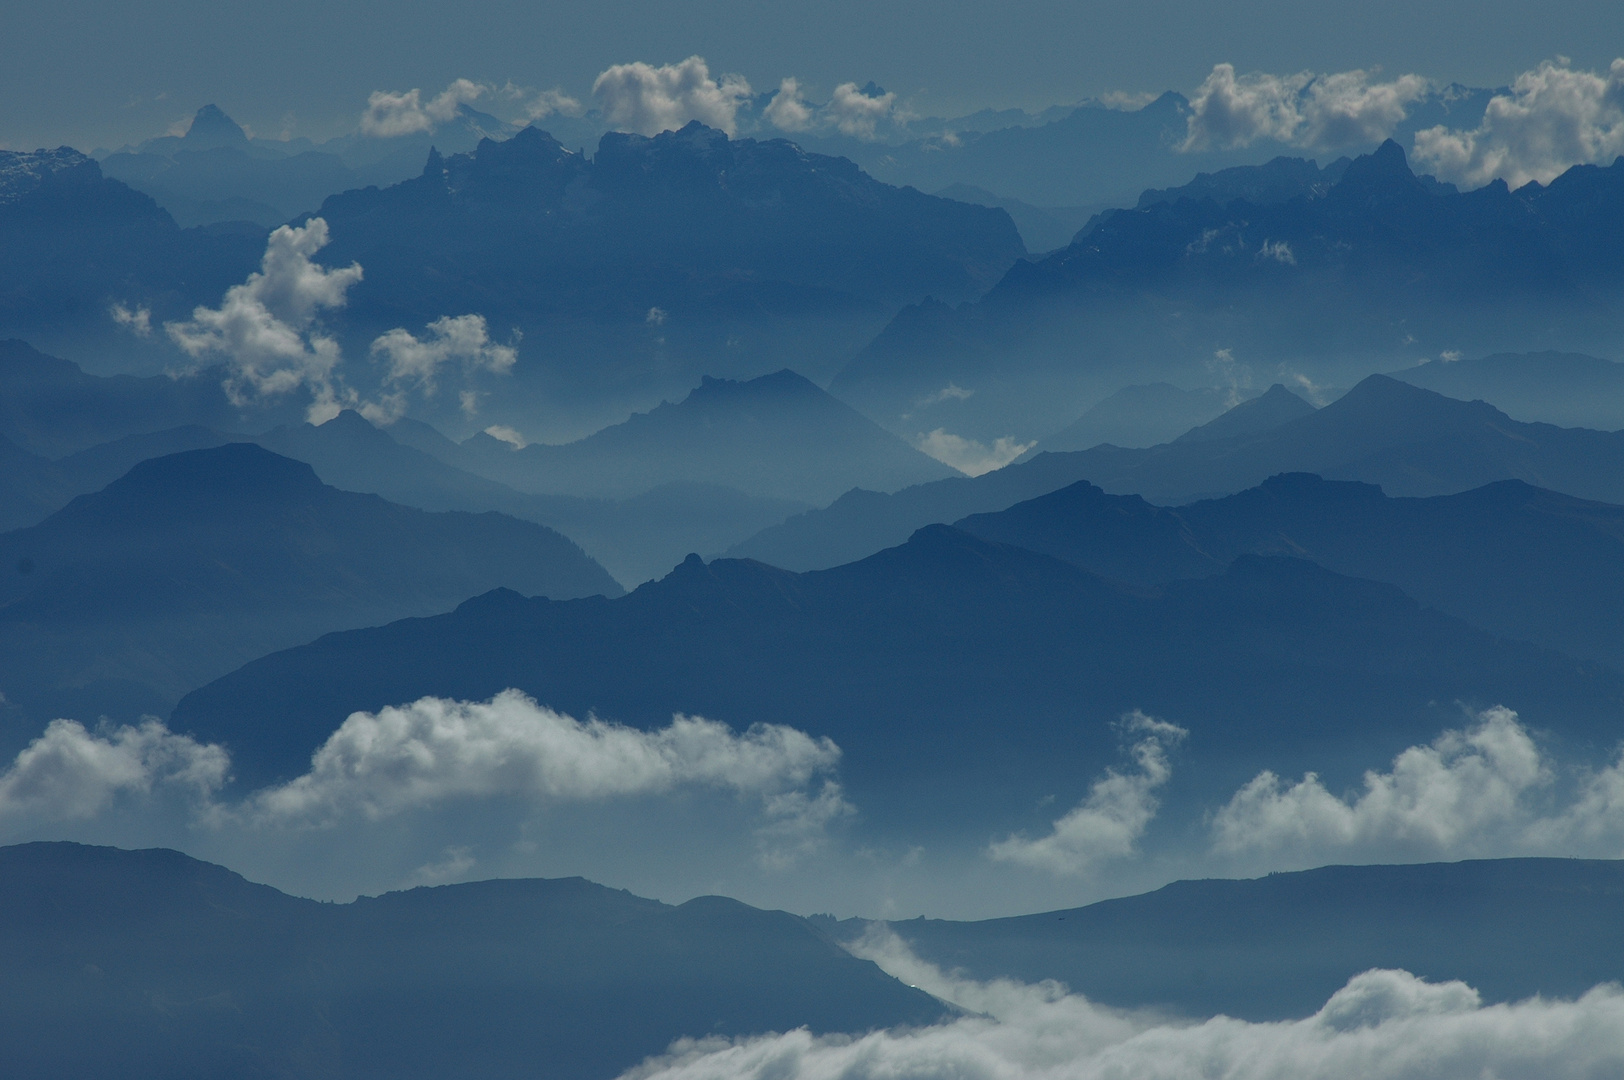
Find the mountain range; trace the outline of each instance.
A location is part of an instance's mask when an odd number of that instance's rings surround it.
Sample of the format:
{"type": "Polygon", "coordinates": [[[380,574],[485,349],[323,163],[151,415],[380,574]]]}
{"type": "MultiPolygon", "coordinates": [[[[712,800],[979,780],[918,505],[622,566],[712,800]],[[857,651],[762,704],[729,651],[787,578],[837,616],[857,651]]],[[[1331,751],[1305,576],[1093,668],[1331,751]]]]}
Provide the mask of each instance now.
{"type": "Polygon", "coordinates": [[[1518,421],[1611,431],[1624,429],[1624,363],[1586,355],[1548,351],[1524,354],[1504,353],[1470,359],[1449,358],[1388,373],[1390,377],[1458,399],[1487,401],[1518,421]]]}
{"type": "Polygon", "coordinates": [[[1375,374],[1319,410],[1279,386],[1168,443],[1139,450],[1105,445],[1082,451],[1041,454],[973,479],[955,479],[904,489],[890,495],[855,490],[823,509],[801,513],[735,546],[728,553],[798,570],[820,569],[865,556],[932,522],[951,523],[969,515],[992,512],[1084,479],[1113,494],[1134,494],[1161,506],[1244,491],[1279,473],[1302,472],[1378,485],[1387,495],[1419,497],[1463,492],[1502,480],[1513,480],[1583,499],[1624,505],[1624,434],[1518,422],[1484,402],[1464,402],[1375,374]]]}
{"type": "Polygon", "coordinates": [[[968,307],[932,302],[907,307],[831,384],[831,390],[895,430],[927,430],[943,422],[967,437],[1042,437],[1072,419],[1085,401],[1150,377],[1188,384],[1229,373],[1303,373],[1321,383],[1412,365],[1420,357],[1556,348],[1608,355],[1619,350],[1616,284],[1624,275],[1618,221],[1624,221],[1624,164],[1575,166],[1546,185],[1530,183],[1513,192],[1500,182],[1462,194],[1415,176],[1396,142],[1348,162],[1334,183],[1314,181],[1285,201],[1218,200],[1236,190],[1256,195],[1276,177],[1265,167],[1212,191],[1100,214],[1066,249],[1014,266],[986,296],[968,307]],[[950,383],[971,395],[921,415],[916,402],[950,383]]]}
{"type": "Polygon", "coordinates": [[[64,843],[34,843],[0,849],[0,987],[10,1005],[0,1013],[0,1043],[8,1076],[234,1077],[508,1077],[536,1070],[567,1080],[601,1080],[631,1068],[683,1036],[732,1037],[805,1026],[818,1033],[863,1033],[871,1028],[936,1023],[955,1010],[845,952],[817,927],[785,912],[762,911],[723,897],[701,897],[675,907],[576,879],[494,881],[407,890],[336,905],[301,899],[168,849],[129,851],[64,843]]]}
{"type": "Polygon", "coordinates": [[[256,656],[308,640],[325,632],[441,612],[497,585],[561,598],[622,592],[618,584],[574,544],[546,527],[495,514],[428,513],[322,485],[308,465],[283,458],[252,444],[229,444],[144,461],[98,493],[80,496],[36,526],[0,534],[0,645],[8,659],[4,689],[8,709],[24,714],[8,723],[7,744],[17,749],[45,718],[164,713],[180,695],[256,656]]]}
{"type": "Polygon", "coordinates": [[[1228,795],[1264,767],[1289,776],[1314,768],[1334,786],[1457,723],[1461,704],[1508,704],[1573,750],[1611,743],[1624,675],[1494,636],[1420,605],[1390,585],[1343,577],[1297,558],[1241,556],[1222,575],[1150,589],[1115,583],[1049,556],[933,525],[899,547],[829,571],[795,574],[745,560],[689,561],[622,598],[555,601],[496,590],[443,615],[339,634],[257,660],[183,698],[170,718],[173,729],[232,747],[237,776],[248,787],[303,773],[313,752],[349,713],[436,696],[480,701],[512,686],[554,709],[646,727],[666,724],[673,713],[699,714],[740,727],[773,721],[832,738],[844,751],[840,774],[868,829],[913,844],[921,831],[956,842],[992,830],[1042,823],[1035,799],[1049,792],[1069,806],[1118,755],[1117,718],[1136,708],[1191,730],[1166,802],[1184,812],[1228,795]]]}

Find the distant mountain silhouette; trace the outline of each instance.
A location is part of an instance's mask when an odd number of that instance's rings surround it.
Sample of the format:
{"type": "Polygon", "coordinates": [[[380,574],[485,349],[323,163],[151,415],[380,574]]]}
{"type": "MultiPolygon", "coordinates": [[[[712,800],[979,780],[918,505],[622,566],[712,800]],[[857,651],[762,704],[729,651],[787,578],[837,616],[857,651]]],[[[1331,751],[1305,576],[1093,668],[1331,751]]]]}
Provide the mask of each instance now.
{"type": "Polygon", "coordinates": [[[0,337],[45,335],[52,338],[90,333],[113,341],[117,328],[107,314],[109,302],[118,301],[148,305],[159,317],[183,315],[200,303],[217,303],[227,287],[244,279],[258,264],[264,251],[265,231],[257,226],[182,230],[152,198],[104,175],[96,162],[65,148],[56,152],[49,167],[39,166],[34,155],[0,150],[0,337]]]}
{"type": "Polygon", "coordinates": [[[221,386],[222,374],[215,370],[181,378],[90,375],[74,362],[43,354],[22,340],[0,340],[0,434],[38,455],[57,458],[129,435],[146,434],[189,424],[234,431],[242,422],[242,412],[230,404],[221,386]]]}
{"type": "Polygon", "coordinates": [[[336,905],[297,898],[176,852],[37,843],[0,849],[0,989],[10,1003],[0,1019],[7,1075],[21,1080],[69,1075],[153,1078],[177,1076],[510,1077],[538,1070],[561,1080],[599,1080],[619,1074],[683,1036],[741,1036],[805,1026],[820,1034],[933,1023],[954,1010],[849,954],[806,920],[707,896],[674,907],[574,878],[493,881],[408,890],[336,905]]]}
{"type": "Polygon", "coordinates": [[[1135,208],[1140,210],[1158,203],[1174,203],[1181,199],[1200,201],[1209,199],[1223,205],[1238,200],[1259,206],[1287,202],[1295,198],[1323,197],[1342,177],[1352,159],[1343,156],[1321,169],[1315,161],[1282,156],[1258,166],[1236,166],[1210,173],[1200,173],[1189,183],[1166,189],[1148,189],[1140,194],[1135,208]]]}
{"type": "Polygon", "coordinates": [[[671,482],[707,482],[733,486],[749,494],[824,503],[856,485],[890,490],[953,475],[955,471],[919,452],[794,372],[786,370],[745,382],[707,378],[680,403],[666,403],[575,442],[561,445],[532,444],[519,450],[483,434],[464,444],[463,466],[525,491],[627,498],[671,482]]]}
{"type": "Polygon", "coordinates": [[[1312,405],[1277,382],[1260,396],[1239,403],[1213,419],[1186,432],[1173,441],[1177,443],[1200,443],[1262,435],[1275,430],[1287,422],[1310,415],[1315,411],[1312,405]]]}
{"type": "Polygon", "coordinates": [[[923,422],[915,402],[948,382],[974,393],[957,430],[970,437],[1041,436],[1075,417],[1078,404],[1126,382],[1210,380],[1215,354],[1264,371],[1283,365],[1335,382],[1413,363],[1418,356],[1535,348],[1608,352],[1617,345],[1618,283],[1624,279],[1624,165],[1576,166],[1546,185],[1529,184],[1512,193],[1500,182],[1462,194],[1414,176],[1397,142],[1352,160],[1328,188],[1316,182],[1286,201],[1227,199],[1248,184],[1101,214],[1067,248],[1034,262],[1019,262],[983,299],[968,307],[922,304],[905,309],[830,385],[832,391],[892,428],[923,422]]]}
{"type": "Polygon", "coordinates": [[[1389,495],[1418,496],[1460,492],[1502,479],[1517,479],[1564,494],[1624,504],[1624,434],[1518,423],[1484,402],[1461,402],[1381,375],[1371,375],[1330,405],[1260,433],[1201,441],[1179,441],[1143,450],[1096,448],[1079,459],[1084,475],[1109,492],[1140,494],[1154,503],[1172,503],[1243,490],[1279,472],[1313,472],[1331,479],[1356,479],[1380,485],[1389,495]]]}
{"type": "Polygon", "coordinates": [[[1356,781],[1362,769],[1459,722],[1458,702],[1510,705],[1563,739],[1612,739],[1624,676],[1497,638],[1419,605],[1391,586],[1344,578],[1299,559],[1244,556],[1221,576],[1148,590],[1115,584],[1050,557],[934,525],[900,546],[835,570],[796,575],[750,561],[690,559],[666,577],[617,600],[547,601],[498,590],[444,615],[340,634],[263,658],[183,698],[172,715],[172,727],[234,746],[237,775],[246,785],[305,771],[311,753],[350,712],[437,695],[477,700],[514,686],[557,709],[649,726],[668,723],[672,712],[696,713],[741,726],[767,719],[831,737],[843,748],[842,779],[872,829],[931,827],[948,835],[1025,825],[1034,799],[1049,792],[1069,806],[1119,753],[1112,722],[1135,707],[1190,727],[1191,735],[1169,805],[1228,796],[1264,766],[1290,776],[1315,767],[1332,787],[1356,781]]]}
{"type": "Polygon", "coordinates": [[[327,631],[446,611],[467,597],[499,585],[560,598],[621,592],[615,582],[574,544],[541,526],[494,514],[431,514],[323,486],[308,466],[248,444],[232,444],[144,461],[99,493],[81,496],[37,526],[0,535],[0,637],[9,660],[4,693],[37,721],[60,715],[92,717],[103,711],[129,717],[140,711],[164,710],[185,691],[267,651],[301,642],[327,631]]]}
{"type": "Polygon", "coordinates": [[[1616,616],[1624,602],[1624,507],[1586,501],[1506,480],[1460,494],[1427,498],[1388,498],[1373,484],[1327,481],[1306,473],[1280,474],[1240,494],[1174,508],[1155,507],[1136,496],[1108,495],[1086,481],[998,512],[966,517],[956,526],[986,539],[1044,552],[1103,575],[1146,586],[1221,572],[1240,554],[1289,555],[1312,560],[1336,572],[1394,584],[1422,602],[1502,636],[1530,641],[1624,669],[1624,628],[1616,616]]]}
{"type": "MultiPolygon", "coordinates": [[[[1506,859],[1408,866],[1335,866],[1250,880],[1181,881],[1147,894],[1105,901],[1081,908],[976,922],[918,919],[887,924],[923,959],[975,979],[1057,980],[1096,1003],[1121,1008],[1155,1007],[1188,1017],[1223,1015],[1257,1021],[1308,1017],[1355,975],[1372,968],[1400,968],[1434,982],[1463,979],[1491,1005],[1534,997],[1573,999],[1599,984],[1624,979],[1624,929],[1616,915],[1624,898],[1624,862],[1562,859],[1506,859]]],[[[865,921],[812,920],[845,938],[858,938],[869,928],[865,921]]]]}
{"type": "MultiPolygon", "coordinates": [[[[1058,431],[1041,439],[1028,457],[1043,452],[1060,452],[1089,449],[1103,443],[1132,448],[1145,447],[1171,441],[1183,433],[1210,421],[1236,404],[1228,391],[1214,387],[1186,390],[1164,382],[1124,387],[1092,406],[1075,421],[1058,431]]],[[[1239,396],[1249,398],[1257,393],[1242,391],[1239,396]]]]}
{"type": "Polygon", "coordinates": [[[1485,400],[1516,420],[1611,431],[1624,429],[1624,364],[1581,354],[1547,352],[1518,354],[1501,353],[1476,359],[1429,363],[1388,373],[1392,378],[1463,400],[1485,400]]]}

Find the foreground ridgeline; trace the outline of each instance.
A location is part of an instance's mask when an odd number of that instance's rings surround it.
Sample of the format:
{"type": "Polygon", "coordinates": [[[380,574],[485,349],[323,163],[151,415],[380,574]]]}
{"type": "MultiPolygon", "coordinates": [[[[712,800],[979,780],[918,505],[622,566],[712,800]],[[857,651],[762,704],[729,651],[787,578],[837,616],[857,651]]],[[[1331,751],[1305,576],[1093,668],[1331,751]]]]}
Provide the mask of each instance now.
{"type": "Polygon", "coordinates": [[[929,1023],[950,1015],[948,1007],[849,954],[804,920],[711,896],[673,907],[579,879],[495,881],[394,893],[339,905],[296,898],[169,850],[127,851],[62,843],[0,848],[0,989],[9,1005],[0,1012],[0,1068],[11,1078],[229,1076],[428,1078],[525,1076],[545,1061],[545,1074],[563,1080],[605,1080],[686,1035],[734,1036],[806,1026],[822,1032],[929,1023]]]}
{"type": "Polygon", "coordinates": [[[179,1075],[373,1078],[504,1077],[527,1074],[540,1062],[559,1080],[605,1080],[686,1037],[733,1037],[796,1029],[850,1034],[951,1022],[964,1013],[843,950],[837,940],[865,952],[888,929],[921,960],[969,979],[1057,980],[1105,1007],[1151,1007],[1172,1017],[1274,1020],[1309,1017],[1352,978],[1372,968],[1399,968],[1436,983],[1465,979],[1488,1005],[1531,997],[1570,998],[1624,974],[1624,863],[1532,859],[1403,866],[1334,867],[1243,881],[1189,881],[1084,908],[979,922],[804,919],[710,895],[674,907],[576,878],[488,881],[396,892],[339,905],[299,899],[171,850],[134,851],[56,843],[0,848],[0,1065],[17,1080],[73,1075],[138,1080],[179,1075]]]}

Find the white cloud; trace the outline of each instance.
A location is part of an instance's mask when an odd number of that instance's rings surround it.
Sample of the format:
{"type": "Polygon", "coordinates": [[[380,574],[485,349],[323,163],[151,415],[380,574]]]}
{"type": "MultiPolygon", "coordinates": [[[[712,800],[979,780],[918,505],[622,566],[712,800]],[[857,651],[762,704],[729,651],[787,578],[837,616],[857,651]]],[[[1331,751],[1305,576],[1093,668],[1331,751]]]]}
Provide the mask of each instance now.
{"type": "Polygon", "coordinates": [[[1020,443],[1008,436],[997,438],[991,448],[980,442],[951,433],[940,427],[926,434],[915,436],[915,447],[933,458],[972,477],[1002,468],[1034,446],[1035,442],[1020,443]]]}
{"type": "Polygon", "coordinates": [[[461,78],[454,81],[444,90],[426,103],[422,101],[421,91],[415,88],[402,94],[376,90],[369,95],[368,106],[360,120],[360,130],[365,135],[382,138],[429,132],[455,117],[460,106],[474,101],[489,91],[488,87],[461,78]]]}
{"type": "MultiPolygon", "coordinates": [[[[770,800],[806,787],[816,775],[833,771],[841,754],[836,744],[781,725],[758,724],[739,735],[723,724],[699,717],[676,716],[667,728],[645,731],[592,718],[582,722],[539,705],[517,690],[507,690],[487,702],[463,702],[427,697],[403,706],[352,714],[313,756],[310,772],[284,785],[255,794],[254,805],[262,820],[321,824],[353,812],[375,819],[460,799],[508,796],[547,800],[574,801],[666,793],[679,786],[711,787],[764,798],[770,816],[786,821],[797,816],[795,806],[770,800]]],[[[814,797],[801,807],[809,814],[823,812],[814,797]]]]}
{"type": "Polygon", "coordinates": [[[515,449],[523,449],[528,443],[522,434],[512,427],[501,425],[490,425],[484,429],[484,433],[502,442],[508,443],[515,449]]]}
{"type": "Polygon", "coordinates": [[[1135,710],[1122,718],[1120,725],[1124,735],[1139,736],[1130,749],[1138,771],[1123,773],[1113,768],[1093,784],[1086,799],[1054,823],[1050,833],[1035,840],[1013,835],[988,847],[990,857],[1058,874],[1077,874],[1101,861],[1130,855],[1160,805],[1155,793],[1172,775],[1166,752],[1188,735],[1185,729],[1135,710]]]}
{"type": "Polygon", "coordinates": [[[1185,151],[1240,148],[1265,139],[1303,148],[1338,149],[1384,140],[1407,115],[1408,106],[1428,93],[1431,84],[1421,76],[1405,75],[1389,82],[1372,82],[1372,73],[1359,70],[1323,75],[1306,72],[1285,76],[1257,73],[1237,77],[1232,64],[1218,63],[1191,99],[1186,138],[1179,148],[1185,151]]]}
{"type": "Polygon", "coordinates": [[[798,80],[794,78],[786,78],[781,81],[780,88],[763,111],[765,118],[780,130],[795,133],[806,131],[812,128],[815,122],[815,108],[802,96],[798,80]]]}
{"type": "Polygon", "coordinates": [[[1262,259],[1272,259],[1286,265],[1296,266],[1296,261],[1294,253],[1287,241],[1281,240],[1279,241],[1265,241],[1260,249],[1258,257],[1262,259]]]}
{"type": "Polygon", "coordinates": [[[832,128],[848,136],[870,141],[877,137],[877,127],[882,122],[897,115],[896,95],[892,91],[869,95],[854,82],[843,83],[836,87],[829,101],[821,106],[814,105],[804,97],[798,79],[786,78],[763,112],[766,119],[781,130],[793,133],[832,128]]]}
{"type": "Polygon", "coordinates": [[[305,386],[313,395],[308,419],[319,423],[337,414],[346,395],[336,374],[341,358],[337,341],[320,331],[317,320],[321,311],[343,307],[348,289],[363,278],[359,263],[330,271],[311,259],[328,241],[328,224],[318,216],[300,227],[282,226],[270,234],[260,270],[227,291],[219,309],[197,307],[189,321],[164,324],[171,339],[194,359],[217,354],[227,359],[231,369],[224,386],[233,403],[240,405],[255,397],[275,397],[305,386]]]}
{"type": "Polygon", "coordinates": [[[1342,798],[1330,792],[1313,772],[1291,786],[1267,770],[1243,787],[1213,818],[1214,844],[1221,853],[1295,853],[1302,862],[1317,862],[1350,851],[1378,858],[1498,856],[1512,854],[1617,854],[1624,849],[1624,757],[1608,768],[1582,774],[1566,806],[1542,798],[1557,776],[1513,711],[1497,706],[1481,713],[1471,729],[1445,732],[1427,746],[1411,746],[1396,757],[1389,772],[1367,771],[1362,790],[1342,798]]]}
{"type": "Polygon", "coordinates": [[[1576,164],[1609,164],[1624,151],[1624,59],[1615,59],[1606,74],[1572,70],[1565,61],[1547,62],[1517,78],[1510,93],[1492,97],[1477,128],[1459,132],[1440,126],[1416,132],[1413,157],[1441,178],[1472,188],[1503,178],[1513,189],[1532,181],[1546,183],[1576,164]]]}
{"type": "Polygon", "coordinates": [[[752,94],[748,82],[738,75],[724,75],[719,82],[712,78],[705,60],[694,55],[678,64],[657,67],[641,62],[610,66],[597,77],[592,88],[608,124],[613,128],[651,136],[666,130],[675,130],[694,120],[734,135],[738,112],[752,94]]]}
{"type": "Polygon", "coordinates": [[[181,788],[206,801],[227,780],[229,757],[221,747],[171,733],[161,721],[149,717],[138,726],[106,727],[93,733],[73,719],[56,719],[18,755],[11,766],[0,776],[0,820],[22,816],[50,820],[91,818],[109,806],[120,793],[148,794],[160,785],[181,788]]]}
{"type": "Polygon", "coordinates": [[[625,1080],[915,1080],[944,1076],[996,1080],[1179,1080],[1216,1076],[1231,1080],[1581,1080],[1624,1074],[1624,990],[1609,983],[1571,1002],[1536,998],[1514,1004],[1484,1006],[1477,992],[1460,981],[1430,983],[1401,970],[1371,970],[1355,976],[1314,1015],[1294,1022],[1252,1023],[1221,1016],[1202,1023],[1180,1023],[1095,1005],[1056,983],[977,982],[946,975],[910,956],[900,941],[869,938],[855,949],[901,979],[965,1008],[971,1015],[938,1026],[847,1036],[815,1036],[806,1030],[737,1039],[680,1040],[666,1053],[625,1074],[625,1080]]]}
{"type": "Polygon", "coordinates": [[[128,330],[139,338],[148,338],[151,334],[151,310],[143,305],[133,309],[122,303],[113,303],[109,309],[109,314],[116,324],[128,330]]]}
{"type": "Polygon", "coordinates": [[[435,396],[440,369],[448,364],[457,363],[466,378],[481,370],[503,375],[511,370],[517,355],[514,346],[494,343],[490,340],[486,320],[482,315],[471,314],[454,317],[444,316],[429,325],[422,340],[403,328],[395,328],[375,339],[369,348],[374,357],[387,357],[389,365],[386,378],[391,388],[379,403],[363,406],[362,413],[375,422],[390,423],[404,413],[406,388],[415,386],[426,398],[435,396]]]}
{"type": "Polygon", "coordinates": [[[555,115],[578,117],[584,114],[584,108],[580,101],[572,97],[559,88],[543,91],[517,86],[510,81],[501,91],[502,96],[519,103],[525,114],[531,121],[540,120],[555,115]]]}
{"type": "Polygon", "coordinates": [[[842,134],[866,140],[875,138],[877,124],[891,114],[897,96],[891,92],[870,96],[859,89],[855,83],[849,82],[837,86],[830,101],[823,112],[842,134]]]}

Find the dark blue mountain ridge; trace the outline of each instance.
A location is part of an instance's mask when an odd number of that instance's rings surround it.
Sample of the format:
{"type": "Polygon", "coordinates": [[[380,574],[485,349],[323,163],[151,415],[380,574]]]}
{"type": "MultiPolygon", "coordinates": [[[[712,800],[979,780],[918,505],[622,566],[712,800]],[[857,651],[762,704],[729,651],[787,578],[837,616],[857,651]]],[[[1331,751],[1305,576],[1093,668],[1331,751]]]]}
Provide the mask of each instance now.
{"type": "MultiPolygon", "coordinates": [[[[1398,968],[1435,982],[1463,979],[1491,1005],[1534,997],[1574,999],[1598,984],[1624,979],[1624,862],[1534,858],[1395,866],[1334,866],[1249,880],[1180,881],[1150,893],[1067,910],[975,922],[920,919],[887,923],[923,959],[975,979],[1010,978],[1033,983],[1053,978],[1095,1002],[1121,1008],[1152,1007],[1195,1018],[1223,1015],[1257,1021],[1308,1017],[1353,976],[1373,968],[1398,968]]],[[[844,940],[857,939],[870,928],[866,921],[813,919],[844,940]]]]}
{"type": "Polygon", "coordinates": [[[1102,215],[1067,248],[1036,261],[1019,263],[978,303],[962,308],[924,305],[907,309],[831,383],[831,389],[892,427],[912,401],[950,381],[977,392],[986,425],[997,419],[1009,435],[1023,399],[1040,409],[1012,431],[1019,435],[1066,422],[1030,392],[1036,386],[1083,389],[1149,377],[1206,380],[1215,351],[1267,370],[1281,363],[1312,369],[1322,382],[1413,363],[1415,356],[1551,348],[1610,353],[1619,348],[1616,285],[1624,272],[1624,164],[1575,166],[1547,185],[1529,184],[1512,193],[1501,181],[1471,192],[1451,193],[1414,176],[1396,142],[1349,162],[1336,184],[1279,202],[1182,198],[1102,215]]]}
{"type": "Polygon", "coordinates": [[[129,851],[58,842],[0,848],[0,990],[13,1005],[0,1018],[7,1075],[154,1078],[184,1075],[373,1078],[514,1077],[545,1061],[547,1075],[570,1080],[603,1080],[631,1067],[683,1036],[739,1036],[805,1026],[821,1034],[930,1024],[956,1011],[844,951],[819,928],[788,913],[759,910],[723,897],[701,897],[675,907],[574,878],[493,881],[407,890],[335,905],[297,898],[170,850],[129,851]]]}
{"type": "Polygon", "coordinates": [[[1624,363],[1592,356],[1548,350],[1534,353],[1501,353],[1470,359],[1452,358],[1388,372],[1390,377],[1462,400],[1486,400],[1517,420],[1612,431],[1624,428],[1624,363]]]}
{"type": "Polygon", "coordinates": [[[1503,480],[1463,493],[1425,498],[1389,498],[1375,485],[1287,472],[1238,494],[1172,508],[1155,507],[1135,495],[1110,495],[1085,481],[998,512],[967,516],[955,526],[982,538],[1043,552],[1102,575],[1145,586],[1220,573],[1241,554],[1284,555],[1309,559],[1339,573],[1391,583],[1428,605],[1495,634],[1528,641],[1624,669],[1624,632],[1616,616],[1624,597],[1624,507],[1583,500],[1540,489],[1519,480],[1503,480]]]}
{"type": "Polygon", "coordinates": [[[1390,585],[1342,577],[1300,559],[1243,555],[1223,575],[1147,589],[1115,583],[1049,556],[931,525],[901,546],[829,571],[795,574],[745,560],[691,558],[667,576],[618,599],[552,601],[493,591],[441,616],[338,634],[257,660],[181,699],[171,726],[232,747],[239,778],[248,786],[304,772],[311,754],[349,713],[436,695],[476,701],[515,686],[554,708],[653,728],[676,712],[697,713],[738,726],[769,720],[831,737],[843,748],[842,778],[868,827],[899,841],[924,832],[953,839],[1029,824],[1037,794],[1053,793],[1068,806],[1118,754],[1113,721],[1139,707],[1192,730],[1167,804],[1188,809],[1228,796],[1265,766],[1287,776],[1316,768],[1334,786],[1461,721],[1458,703],[1510,704],[1574,751],[1610,741],[1624,678],[1605,668],[1500,639],[1420,605],[1390,585]]]}
{"type": "Polygon", "coordinates": [[[135,715],[142,711],[166,711],[182,693],[256,656],[333,630],[448,610],[467,597],[501,585],[562,597],[621,593],[618,584],[572,542],[544,527],[497,514],[429,513],[321,485],[311,468],[247,443],[237,443],[144,461],[98,493],[80,496],[38,525],[0,535],[0,637],[9,660],[5,693],[26,715],[12,722],[6,741],[14,747],[52,716],[135,715]]]}

